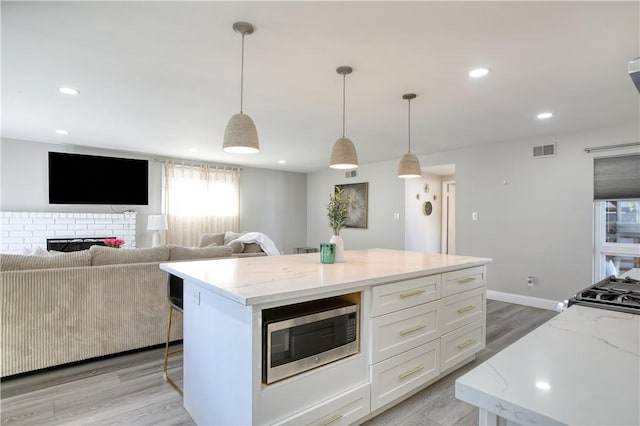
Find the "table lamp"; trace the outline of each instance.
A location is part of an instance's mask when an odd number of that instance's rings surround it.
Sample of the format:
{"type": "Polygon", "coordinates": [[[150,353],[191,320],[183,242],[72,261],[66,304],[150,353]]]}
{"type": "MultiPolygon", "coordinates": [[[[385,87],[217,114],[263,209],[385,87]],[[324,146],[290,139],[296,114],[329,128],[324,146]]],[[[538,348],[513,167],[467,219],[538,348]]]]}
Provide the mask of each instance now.
{"type": "Polygon", "coordinates": [[[152,238],[152,247],[160,246],[161,240],[161,231],[164,231],[168,229],[167,219],[166,215],[148,215],[148,221],[147,230],[153,231],[152,238]]]}

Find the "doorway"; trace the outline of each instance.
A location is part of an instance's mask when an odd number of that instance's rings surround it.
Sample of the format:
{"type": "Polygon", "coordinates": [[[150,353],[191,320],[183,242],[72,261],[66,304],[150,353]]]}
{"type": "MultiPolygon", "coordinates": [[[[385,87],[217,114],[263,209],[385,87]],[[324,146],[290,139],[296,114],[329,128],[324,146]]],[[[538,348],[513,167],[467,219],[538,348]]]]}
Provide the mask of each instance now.
{"type": "Polygon", "coordinates": [[[442,223],[441,254],[455,254],[455,204],[455,180],[443,180],[442,185],[442,195],[443,199],[442,206],[442,223]]]}

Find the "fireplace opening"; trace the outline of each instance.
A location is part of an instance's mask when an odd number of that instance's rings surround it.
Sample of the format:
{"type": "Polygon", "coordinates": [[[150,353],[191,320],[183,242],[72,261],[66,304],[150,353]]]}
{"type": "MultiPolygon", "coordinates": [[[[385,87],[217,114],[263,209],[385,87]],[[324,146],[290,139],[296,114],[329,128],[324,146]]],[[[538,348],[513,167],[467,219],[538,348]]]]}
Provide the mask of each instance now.
{"type": "Polygon", "coordinates": [[[104,239],[113,238],[114,237],[105,237],[77,238],[57,238],[47,239],[47,251],[52,250],[62,252],[70,252],[84,250],[89,248],[94,245],[100,245],[105,246],[104,239]]]}

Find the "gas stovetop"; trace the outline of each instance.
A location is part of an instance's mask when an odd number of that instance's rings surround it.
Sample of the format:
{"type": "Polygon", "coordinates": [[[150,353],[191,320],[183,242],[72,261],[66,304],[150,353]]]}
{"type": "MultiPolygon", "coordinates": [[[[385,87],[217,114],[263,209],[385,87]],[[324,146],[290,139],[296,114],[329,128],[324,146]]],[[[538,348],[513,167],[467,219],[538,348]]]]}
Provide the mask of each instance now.
{"type": "Polygon", "coordinates": [[[618,278],[611,276],[577,293],[575,297],[569,299],[568,306],[576,304],[631,313],[640,314],[640,280],[633,279],[628,277],[624,278],[618,278]]]}

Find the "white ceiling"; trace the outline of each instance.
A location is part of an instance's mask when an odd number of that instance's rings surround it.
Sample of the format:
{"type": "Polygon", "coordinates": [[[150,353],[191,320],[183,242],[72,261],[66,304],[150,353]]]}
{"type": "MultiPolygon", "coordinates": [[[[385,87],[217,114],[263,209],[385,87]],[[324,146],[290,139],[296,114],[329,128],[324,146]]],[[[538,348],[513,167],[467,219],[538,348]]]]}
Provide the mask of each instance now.
{"type": "Polygon", "coordinates": [[[346,134],[356,144],[361,164],[398,158],[407,150],[407,105],[401,96],[412,91],[419,95],[412,103],[412,152],[426,154],[478,144],[534,138],[547,143],[563,133],[636,123],[640,116],[640,98],[627,73],[627,62],[640,55],[640,2],[108,2],[2,2],[2,137],[45,142],[65,143],[308,173],[327,167],[331,146],[341,134],[342,78],[334,70],[341,65],[351,65],[355,70],[347,79],[347,109],[346,134]],[[251,21],[257,30],[245,39],[245,86],[244,111],[254,119],[258,130],[262,152],[249,156],[228,155],[221,150],[225,123],[239,108],[240,35],[230,29],[234,21],[251,21]],[[471,80],[466,72],[480,64],[493,70],[485,79],[471,80]],[[81,94],[72,98],[57,92],[59,85],[77,87],[81,94]],[[543,122],[534,117],[541,111],[553,111],[554,117],[543,122]],[[54,129],[68,129],[69,136],[55,135],[54,129]]]}

